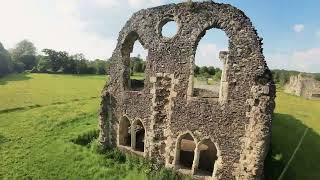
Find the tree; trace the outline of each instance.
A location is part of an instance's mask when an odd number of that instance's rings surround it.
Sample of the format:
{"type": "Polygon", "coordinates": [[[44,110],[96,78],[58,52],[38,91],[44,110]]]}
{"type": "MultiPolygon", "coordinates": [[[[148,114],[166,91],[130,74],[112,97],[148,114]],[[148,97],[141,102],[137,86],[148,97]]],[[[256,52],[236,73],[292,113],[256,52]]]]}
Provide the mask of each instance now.
{"type": "Polygon", "coordinates": [[[75,61],[77,62],[76,69],[77,74],[86,74],[87,72],[88,67],[86,61],[82,59],[82,60],[75,61]]]}
{"type": "Polygon", "coordinates": [[[1,77],[11,72],[12,72],[13,65],[11,59],[11,57],[7,50],[5,49],[1,43],[0,44],[0,77],[1,77]]]}
{"type": "Polygon", "coordinates": [[[219,81],[221,80],[222,72],[222,70],[218,68],[216,68],[215,71],[216,71],[213,77],[214,80],[219,81]]]}
{"type": "Polygon", "coordinates": [[[209,77],[208,68],[206,66],[202,66],[202,68],[201,66],[199,72],[201,76],[208,77],[209,77]]]}
{"type": "Polygon", "coordinates": [[[53,72],[58,72],[59,70],[63,72],[66,65],[68,63],[69,57],[68,53],[63,51],[57,51],[50,49],[43,49],[42,51],[47,55],[50,65],[51,68],[53,72]]]}
{"type": "Polygon", "coordinates": [[[17,64],[20,64],[23,63],[24,64],[24,68],[28,70],[32,69],[37,64],[35,54],[36,56],[36,49],[32,42],[31,42],[27,40],[23,40],[16,45],[14,49],[11,50],[11,55],[13,59],[17,64]],[[19,62],[21,62],[22,63],[18,63],[19,62]]]}
{"type": "Polygon", "coordinates": [[[48,57],[42,56],[41,56],[38,63],[37,68],[38,71],[42,73],[44,73],[48,72],[48,71],[51,67],[50,68],[50,63],[48,59],[48,57]]]}
{"type": "Polygon", "coordinates": [[[211,75],[215,75],[215,68],[213,66],[209,66],[208,69],[208,74],[211,75]]]}
{"type": "Polygon", "coordinates": [[[26,70],[30,70],[37,65],[37,63],[36,56],[32,55],[23,55],[17,59],[17,62],[20,62],[24,64],[24,69],[26,70]]]}
{"type": "Polygon", "coordinates": [[[143,58],[142,60],[139,54],[137,57],[133,57],[132,56],[130,65],[131,71],[132,72],[138,72],[143,73],[145,69],[145,61],[143,61],[143,58]]]}
{"type": "Polygon", "coordinates": [[[195,65],[194,69],[194,73],[195,75],[199,75],[200,73],[200,67],[196,65],[195,65]]]}
{"type": "Polygon", "coordinates": [[[96,72],[96,74],[106,74],[107,72],[107,62],[102,60],[97,59],[94,61],[96,72]]]}

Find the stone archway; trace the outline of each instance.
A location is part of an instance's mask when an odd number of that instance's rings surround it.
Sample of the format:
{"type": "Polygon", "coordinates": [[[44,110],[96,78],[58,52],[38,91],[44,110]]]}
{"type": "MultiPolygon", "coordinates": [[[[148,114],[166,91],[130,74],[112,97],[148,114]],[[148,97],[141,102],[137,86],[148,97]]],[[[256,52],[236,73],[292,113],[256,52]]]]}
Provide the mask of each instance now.
{"type": "Polygon", "coordinates": [[[131,132],[132,134],[132,140],[131,138],[132,144],[132,148],[137,151],[144,152],[145,142],[145,128],[141,121],[139,120],[138,120],[134,122],[132,128],[133,128],[131,132]]]}
{"type": "Polygon", "coordinates": [[[197,150],[197,155],[195,156],[198,156],[196,162],[195,162],[197,169],[195,169],[197,175],[210,176],[214,175],[213,174],[215,163],[218,158],[217,153],[217,149],[215,145],[210,139],[207,139],[199,143],[197,150]]]}
{"type": "Polygon", "coordinates": [[[177,168],[192,170],[193,163],[195,152],[196,144],[194,139],[190,133],[186,133],[178,138],[176,154],[176,161],[175,163],[177,168]]]}
{"type": "Polygon", "coordinates": [[[129,118],[124,117],[120,120],[119,127],[119,145],[128,146],[130,147],[131,145],[131,124],[129,120],[127,119],[129,118]]]}

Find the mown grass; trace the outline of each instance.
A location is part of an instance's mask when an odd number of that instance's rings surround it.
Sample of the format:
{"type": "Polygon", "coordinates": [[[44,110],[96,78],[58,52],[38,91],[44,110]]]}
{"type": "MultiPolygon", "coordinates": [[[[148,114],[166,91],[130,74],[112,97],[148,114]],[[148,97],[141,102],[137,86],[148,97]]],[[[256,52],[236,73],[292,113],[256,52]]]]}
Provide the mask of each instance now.
{"type": "MultiPolygon", "coordinates": [[[[2,91],[9,91],[11,92],[1,92],[1,100],[4,94],[14,96],[16,91],[11,91],[14,87],[24,87],[31,88],[26,91],[32,92],[32,95],[38,103],[41,101],[41,105],[31,108],[23,108],[12,111],[6,111],[0,112],[0,179],[101,179],[150,179],[151,176],[156,179],[179,179],[177,175],[168,170],[152,171],[152,168],[148,162],[140,158],[129,156],[126,157],[117,151],[113,150],[102,153],[96,143],[98,124],[98,115],[99,98],[89,98],[99,96],[106,79],[104,76],[73,76],[37,74],[10,75],[7,79],[1,79],[2,85],[6,88],[0,87],[2,91]],[[41,86],[48,91],[37,96],[35,87],[41,86]],[[55,79],[55,86],[46,87],[52,79],[55,79]],[[79,96],[83,97],[76,101],[71,97],[79,96]],[[86,84],[91,78],[93,82],[86,84]],[[19,75],[23,80],[19,81],[19,75]],[[10,81],[14,77],[16,81],[10,81]],[[27,79],[24,77],[32,77],[27,79]],[[13,87],[9,87],[11,83],[13,87]]],[[[21,99],[26,99],[30,98],[19,95],[18,100],[9,104],[14,107],[26,106],[21,99]]],[[[0,101],[0,107],[6,107],[6,101],[0,101]]]]}
{"type": "Polygon", "coordinates": [[[68,102],[72,100],[79,100],[86,99],[94,97],[98,97],[104,84],[103,83],[107,78],[107,76],[85,75],[66,75],[44,74],[12,74],[7,77],[0,80],[0,98],[1,96],[0,110],[7,110],[25,107],[39,106],[51,104],[56,103],[61,103],[68,102]]]}
{"type": "Polygon", "coordinates": [[[283,179],[294,180],[309,179],[311,180],[316,179],[320,179],[320,171],[319,173],[320,165],[320,100],[309,100],[289,94],[283,93],[282,89],[278,89],[276,101],[276,107],[273,121],[271,146],[272,152],[270,152],[266,163],[267,165],[267,174],[270,178],[268,179],[275,179],[278,177],[291,156],[306,128],[310,128],[308,132],[289,167],[283,179]]]}
{"type": "MultiPolygon", "coordinates": [[[[34,74],[19,74],[0,79],[0,109],[4,110],[17,108],[16,110],[6,111],[0,111],[0,179],[129,179],[176,179],[180,178],[170,171],[165,169],[153,171],[148,161],[130,156],[126,157],[117,151],[112,151],[97,153],[101,151],[96,145],[95,139],[97,135],[98,126],[97,117],[99,98],[90,97],[98,97],[105,82],[106,76],[81,76],[34,74]],[[19,92],[17,98],[13,98],[19,92]],[[21,92],[29,92],[28,95],[21,92]]],[[[284,179],[291,180],[312,179],[320,179],[320,164],[320,140],[319,136],[320,130],[320,101],[307,100],[297,97],[285,94],[280,90],[277,95],[277,105],[273,122],[272,147],[266,162],[266,178],[271,179],[276,179],[289,159],[305,129],[311,128],[308,133],[285,175],[284,179]]]]}

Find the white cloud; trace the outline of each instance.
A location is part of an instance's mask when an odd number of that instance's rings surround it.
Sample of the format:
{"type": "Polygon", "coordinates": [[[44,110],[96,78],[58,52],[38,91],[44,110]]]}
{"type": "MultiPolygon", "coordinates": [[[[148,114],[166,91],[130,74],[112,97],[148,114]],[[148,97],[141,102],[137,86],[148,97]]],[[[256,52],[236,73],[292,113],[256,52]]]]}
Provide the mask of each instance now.
{"type": "Polygon", "coordinates": [[[283,69],[296,70],[306,72],[320,72],[320,48],[311,48],[306,50],[300,51],[284,52],[280,53],[266,54],[266,58],[269,66],[272,69],[283,69]]]}
{"type": "Polygon", "coordinates": [[[0,28],[0,39],[7,48],[11,48],[18,42],[24,39],[28,39],[33,42],[40,52],[44,48],[50,48],[58,50],[64,50],[70,52],[71,54],[78,53],[84,53],[89,59],[100,58],[104,59],[111,56],[112,51],[115,46],[115,41],[116,37],[113,39],[98,36],[95,32],[85,31],[86,24],[85,21],[80,21],[75,15],[78,9],[78,1],[71,0],[69,1],[60,0],[43,2],[42,0],[31,0],[27,1],[15,0],[11,0],[4,3],[0,2],[2,5],[0,8],[0,21],[5,25],[0,28]]]}
{"type": "Polygon", "coordinates": [[[305,26],[302,24],[296,24],[293,26],[293,30],[298,33],[302,32],[304,30],[305,26]]]}
{"type": "Polygon", "coordinates": [[[293,53],[293,57],[298,60],[305,61],[315,61],[315,60],[319,61],[319,65],[320,63],[320,48],[313,48],[303,51],[295,52],[293,53]]]}
{"type": "Polygon", "coordinates": [[[195,63],[196,65],[205,66],[203,65],[207,66],[222,67],[222,64],[219,58],[219,55],[220,51],[225,51],[226,49],[219,48],[216,44],[212,43],[203,43],[199,44],[195,57],[195,63]]]}

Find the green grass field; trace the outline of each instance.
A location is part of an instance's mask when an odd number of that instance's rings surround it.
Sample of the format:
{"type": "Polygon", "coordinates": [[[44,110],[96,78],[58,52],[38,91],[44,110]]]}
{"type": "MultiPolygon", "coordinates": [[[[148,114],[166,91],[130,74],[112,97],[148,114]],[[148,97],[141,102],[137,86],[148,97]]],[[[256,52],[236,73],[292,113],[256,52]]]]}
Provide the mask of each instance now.
{"type": "MultiPolygon", "coordinates": [[[[97,116],[100,92],[106,80],[106,76],[83,76],[36,74],[19,74],[0,79],[0,179],[125,179],[150,179],[150,167],[147,162],[135,157],[125,157],[116,151],[108,152],[104,154],[97,153],[97,147],[92,139],[96,134],[98,127],[97,116]]],[[[305,129],[310,128],[301,146],[285,174],[284,179],[293,180],[307,180],[320,179],[320,136],[320,101],[312,101],[285,94],[280,90],[277,95],[277,105],[273,122],[272,149],[266,161],[266,170],[268,179],[277,179],[282,170],[296,147],[305,129]]],[[[152,175],[152,179],[174,179],[179,178],[167,170],[163,169],[152,175]]]]}

